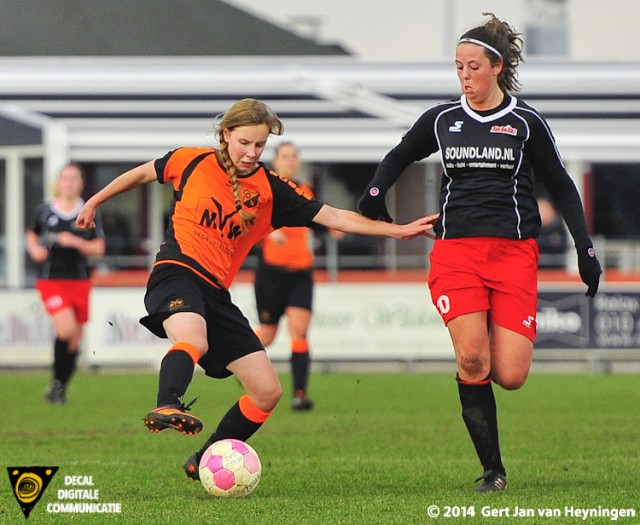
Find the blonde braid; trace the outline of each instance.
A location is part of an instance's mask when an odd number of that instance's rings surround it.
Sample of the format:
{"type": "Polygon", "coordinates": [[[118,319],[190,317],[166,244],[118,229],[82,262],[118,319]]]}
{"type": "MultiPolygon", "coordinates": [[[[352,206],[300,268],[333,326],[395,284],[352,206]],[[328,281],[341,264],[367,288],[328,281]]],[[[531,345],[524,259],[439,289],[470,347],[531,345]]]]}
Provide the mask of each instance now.
{"type": "Polygon", "coordinates": [[[239,214],[241,222],[242,233],[246,233],[250,225],[255,221],[256,215],[255,213],[245,211],[242,207],[242,204],[240,192],[240,184],[237,175],[237,168],[231,159],[228,153],[228,142],[221,140],[218,152],[219,152],[219,156],[229,177],[230,183],[234,198],[235,206],[239,214]]]}

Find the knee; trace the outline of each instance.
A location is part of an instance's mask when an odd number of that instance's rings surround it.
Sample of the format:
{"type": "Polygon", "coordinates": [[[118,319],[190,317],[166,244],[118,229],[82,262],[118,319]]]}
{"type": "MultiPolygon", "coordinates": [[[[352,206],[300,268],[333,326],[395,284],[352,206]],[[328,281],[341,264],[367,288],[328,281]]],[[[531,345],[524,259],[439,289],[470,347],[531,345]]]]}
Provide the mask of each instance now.
{"type": "Polygon", "coordinates": [[[525,384],[528,374],[528,370],[524,371],[511,370],[506,372],[494,373],[492,375],[493,381],[504,389],[507,390],[516,390],[520,388],[525,384]]]}
{"type": "Polygon", "coordinates": [[[478,354],[468,354],[470,355],[459,356],[458,361],[459,371],[462,378],[469,380],[481,380],[486,378],[490,372],[490,365],[489,360],[484,358],[478,354]]]}
{"type": "Polygon", "coordinates": [[[262,332],[259,336],[262,345],[265,347],[269,346],[273,341],[275,338],[275,334],[262,334],[262,332]]]}
{"type": "Polygon", "coordinates": [[[275,338],[276,330],[270,327],[262,326],[256,330],[256,334],[260,341],[263,346],[266,347],[272,343],[275,338]]]}
{"type": "Polygon", "coordinates": [[[208,342],[205,336],[200,338],[194,338],[193,340],[189,341],[188,342],[196,348],[200,354],[200,357],[204,356],[208,351],[208,342]]]}
{"type": "Polygon", "coordinates": [[[75,325],[63,324],[65,325],[56,326],[55,334],[58,339],[71,342],[74,340],[76,341],[78,340],[77,333],[77,328],[75,325]]]}
{"type": "Polygon", "coordinates": [[[282,387],[279,381],[272,381],[269,385],[265,385],[252,395],[253,401],[258,408],[266,412],[273,410],[281,398],[282,396],[282,387]]]}

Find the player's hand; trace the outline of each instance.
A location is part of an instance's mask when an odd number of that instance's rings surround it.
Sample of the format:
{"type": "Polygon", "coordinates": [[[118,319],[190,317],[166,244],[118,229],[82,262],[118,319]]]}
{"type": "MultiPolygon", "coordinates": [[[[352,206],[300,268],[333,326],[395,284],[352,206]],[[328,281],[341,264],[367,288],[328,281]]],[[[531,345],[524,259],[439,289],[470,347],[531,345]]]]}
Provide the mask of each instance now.
{"type": "Polygon", "coordinates": [[[34,262],[39,263],[46,261],[49,255],[49,249],[46,247],[38,244],[38,245],[33,246],[29,249],[29,253],[34,262]]]}
{"type": "Polygon", "coordinates": [[[583,283],[587,285],[588,289],[585,295],[589,297],[594,297],[598,290],[600,275],[603,273],[599,262],[596,256],[595,251],[592,246],[577,249],[579,274],[583,283]]]}
{"type": "Polygon", "coordinates": [[[432,238],[436,237],[431,233],[433,229],[433,225],[441,214],[436,214],[423,217],[411,223],[404,225],[400,225],[399,227],[401,231],[398,238],[405,240],[409,240],[421,235],[432,238]]]}
{"type": "Polygon", "coordinates": [[[76,235],[75,235],[70,232],[65,231],[58,234],[57,245],[67,248],[72,248],[77,249],[82,241],[82,239],[76,235]]]}
{"type": "Polygon", "coordinates": [[[374,186],[375,187],[367,187],[364,193],[357,204],[357,210],[364,216],[376,220],[380,218],[387,222],[394,222],[388,211],[385,199],[386,195],[386,191],[383,191],[374,186]]]}
{"type": "Polygon", "coordinates": [[[328,229],[329,234],[333,239],[337,240],[341,240],[345,237],[345,233],[339,230],[332,229],[328,229]]]}
{"type": "Polygon", "coordinates": [[[88,206],[86,202],[85,204],[81,209],[76,220],[76,225],[81,229],[93,229],[97,227],[94,221],[96,212],[95,208],[88,206]]]}

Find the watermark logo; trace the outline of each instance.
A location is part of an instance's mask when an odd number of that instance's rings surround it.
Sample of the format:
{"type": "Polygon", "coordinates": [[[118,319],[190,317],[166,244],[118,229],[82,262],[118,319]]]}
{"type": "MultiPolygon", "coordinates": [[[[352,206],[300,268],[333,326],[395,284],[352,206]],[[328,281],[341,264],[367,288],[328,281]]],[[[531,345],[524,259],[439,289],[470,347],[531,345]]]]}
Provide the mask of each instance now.
{"type": "Polygon", "coordinates": [[[58,469],[57,465],[53,467],[39,466],[33,466],[29,467],[7,467],[9,477],[12,488],[17,501],[21,508],[25,518],[28,518],[30,513],[38,502],[58,469]]]}

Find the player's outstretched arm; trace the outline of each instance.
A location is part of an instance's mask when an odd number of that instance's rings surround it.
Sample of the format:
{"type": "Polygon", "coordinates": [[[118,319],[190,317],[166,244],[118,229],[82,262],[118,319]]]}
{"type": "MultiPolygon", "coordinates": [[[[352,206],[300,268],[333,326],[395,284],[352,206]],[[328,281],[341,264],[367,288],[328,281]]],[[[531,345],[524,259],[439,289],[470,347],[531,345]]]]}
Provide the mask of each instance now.
{"type": "Polygon", "coordinates": [[[122,174],[112,181],[88,200],[80,211],[76,221],[77,227],[85,229],[95,228],[95,224],[94,220],[96,211],[99,205],[117,195],[138,186],[148,183],[157,179],[153,161],[149,161],[122,174]]]}
{"type": "Polygon", "coordinates": [[[440,214],[429,215],[407,224],[400,225],[377,220],[371,220],[352,211],[332,207],[325,204],[315,216],[313,221],[326,227],[348,233],[404,239],[411,239],[420,235],[432,236],[433,223],[437,220],[440,214]]]}

